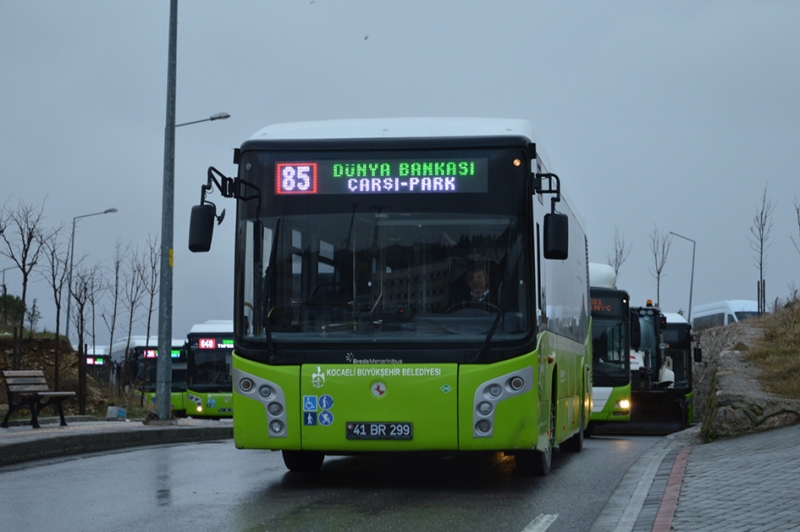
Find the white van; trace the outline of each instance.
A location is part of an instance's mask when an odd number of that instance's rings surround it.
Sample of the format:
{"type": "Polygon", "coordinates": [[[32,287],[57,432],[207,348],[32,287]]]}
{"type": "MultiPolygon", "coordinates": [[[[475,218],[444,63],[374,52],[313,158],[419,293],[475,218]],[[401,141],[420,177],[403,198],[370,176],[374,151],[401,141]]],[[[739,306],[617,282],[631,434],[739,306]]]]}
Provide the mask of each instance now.
{"type": "Polygon", "coordinates": [[[692,309],[692,330],[697,331],[713,327],[722,326],[758,316],[758,305],[756,301],[748,300],[727,300],[698,306],[692,309]]]}

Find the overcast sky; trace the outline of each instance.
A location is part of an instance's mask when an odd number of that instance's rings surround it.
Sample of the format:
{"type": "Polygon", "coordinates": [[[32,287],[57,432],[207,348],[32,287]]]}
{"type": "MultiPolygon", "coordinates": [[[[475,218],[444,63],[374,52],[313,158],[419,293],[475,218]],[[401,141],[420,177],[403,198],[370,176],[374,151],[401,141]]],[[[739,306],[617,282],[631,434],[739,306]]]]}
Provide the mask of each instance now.
{"type": "MultiPolygon", "coordinates": [[[[800,30],[800,1],[784,0],[545,2],[529,0],[419,0],[183,1],[179,7],[176,122],[194,121],[224,110],[232,118],[178,128],[176,138],[174,309],[173,337],[183,337],[195,322],[232,317],[234,216],[218,227],[210,254],[191,254],[187,248],[189,214],[211,165],[233,176],[232,151],[262,126],[281,122],[343,118],[438,116],[524,118],[535,124],[540,144],[586,221],[591,261],[604,263],[613,251],[615,228],[632,248],[617,285],[629,291],[634,305],[656,298],[651,233],[673,231],[696,241],[693,306],[723,299],[756,299],[757,262],[749,240],[764,189],[775,206],[766,266],[767,299],[785,298],[800,281],[800,255],[791,240],[800,241],[794,201],[800,198],[800,30]]],[[[160,232],[166,105],[169,1],[0,1],[0,203],[45,205],[46,224],[71,228],[73,217],[115,207],[119,213],[81,219],[77,224],[75,257],[109,265],[116,241],[141,247],[160,232]]],[[[692,242],[674,238],[662,276],[661,307],[668,311],[688,310],[692,259],[692,242]]],[[[55,329],[55,312],[46,282],[37,282],[28,293],[44,314],[39,328],[55,329]]],[[[8,269],[5,280],[11,293],[20,295],[20,272],[8,269]]],[[[98,345],[109,336],[98,317],[98,345]]],[[[234,213],[232,200],[218,203],[234,213]]],[[[0,269],[13,266],[0,256],[0,269]]]]}

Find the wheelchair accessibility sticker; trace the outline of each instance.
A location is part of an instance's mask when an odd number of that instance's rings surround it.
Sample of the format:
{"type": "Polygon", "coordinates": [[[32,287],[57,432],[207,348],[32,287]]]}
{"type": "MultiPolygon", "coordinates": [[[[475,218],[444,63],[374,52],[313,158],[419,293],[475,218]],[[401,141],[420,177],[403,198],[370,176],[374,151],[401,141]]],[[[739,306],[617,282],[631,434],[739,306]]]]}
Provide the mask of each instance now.
{"type": "Polygon", "coordinates": [[[317,396],[305,395],[307,396],[303,396],[303,412],[317,412],[317,396]]]}

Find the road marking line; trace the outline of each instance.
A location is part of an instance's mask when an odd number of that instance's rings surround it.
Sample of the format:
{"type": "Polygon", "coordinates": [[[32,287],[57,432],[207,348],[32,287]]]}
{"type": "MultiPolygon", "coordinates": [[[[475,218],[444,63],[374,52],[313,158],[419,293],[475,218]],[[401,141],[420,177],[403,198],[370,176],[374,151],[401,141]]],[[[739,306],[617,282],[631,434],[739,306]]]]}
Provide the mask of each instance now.
{"type": "Polygon", "coordinates": [[[540,514],[524,528],[522,532],[544,532],[557,520],[558,514],[551,515],[545,514],[540,514]]]}

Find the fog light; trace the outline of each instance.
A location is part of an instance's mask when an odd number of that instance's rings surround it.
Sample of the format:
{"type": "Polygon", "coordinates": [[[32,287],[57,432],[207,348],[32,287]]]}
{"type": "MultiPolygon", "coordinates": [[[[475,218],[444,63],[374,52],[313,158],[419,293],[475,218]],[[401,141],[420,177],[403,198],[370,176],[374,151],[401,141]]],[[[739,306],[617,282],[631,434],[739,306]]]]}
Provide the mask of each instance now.
{"type": "Polygon", "coordinates": [[[268,405],[268,411],[271,415],[276,416],[280,415],[281,414],[283,410],[283,406],[279,403],[275,402],[273,402],[268,405]]]}
{"type": "Polygon", "coordinates": [[[521,390],[524,386],[524,379],[521,379],[523,378],[516,376],[518,377],[513,377],[510,382],[510,384],[511,388],[515,391],[517,391],[521,390]]]}
{"type": "Polygon", "coordinates": [[[275,420],[270,423],[269,427],[272,432],[277,434],[282,432],[284,427],[282,422],[278,421],[279,420],[275,420]]]}
{"type": "Polygon", "coordinates": [[[242,391],[247,392],[251,391],[254,385],[254,383],[251,379],[247,378],[244,378],[240,380],[239,386],[242,391]]]}
{"type": "Polygon", "coordinates": [[[273,393],[273,392],[272,388],[266,385],[262,385],[258,390],[260,395],[264,398],[269,398],[273,393]]]}
{"type": "Polygon", "coordinates": [[[616,404],[617,407],[623,409],[629,409],[630,407],[630,401],[626,399],[623,399],[616,404]]]}
{"type": "Polygon", "coordinates": [[[493,397],[499,397],[502,393],[502,387],[498,384],[492,384],[492,385],[488,387],[488,393],[493,397]]]}
{"type": "Polygon", "coordinates": [[[479,404],[477,409],[480,414],[485,416],[490,414],[491,413],[493,409],[493,405],[491,403],[487,402],[483,402],[479,404]]]}
{"type": "Polygon", "coordinates": [[[476,425],[477,431],[483,434],[487,434],[491,431],[492,425],[490,421],[486,420],[480,420],[476,425]]]}

